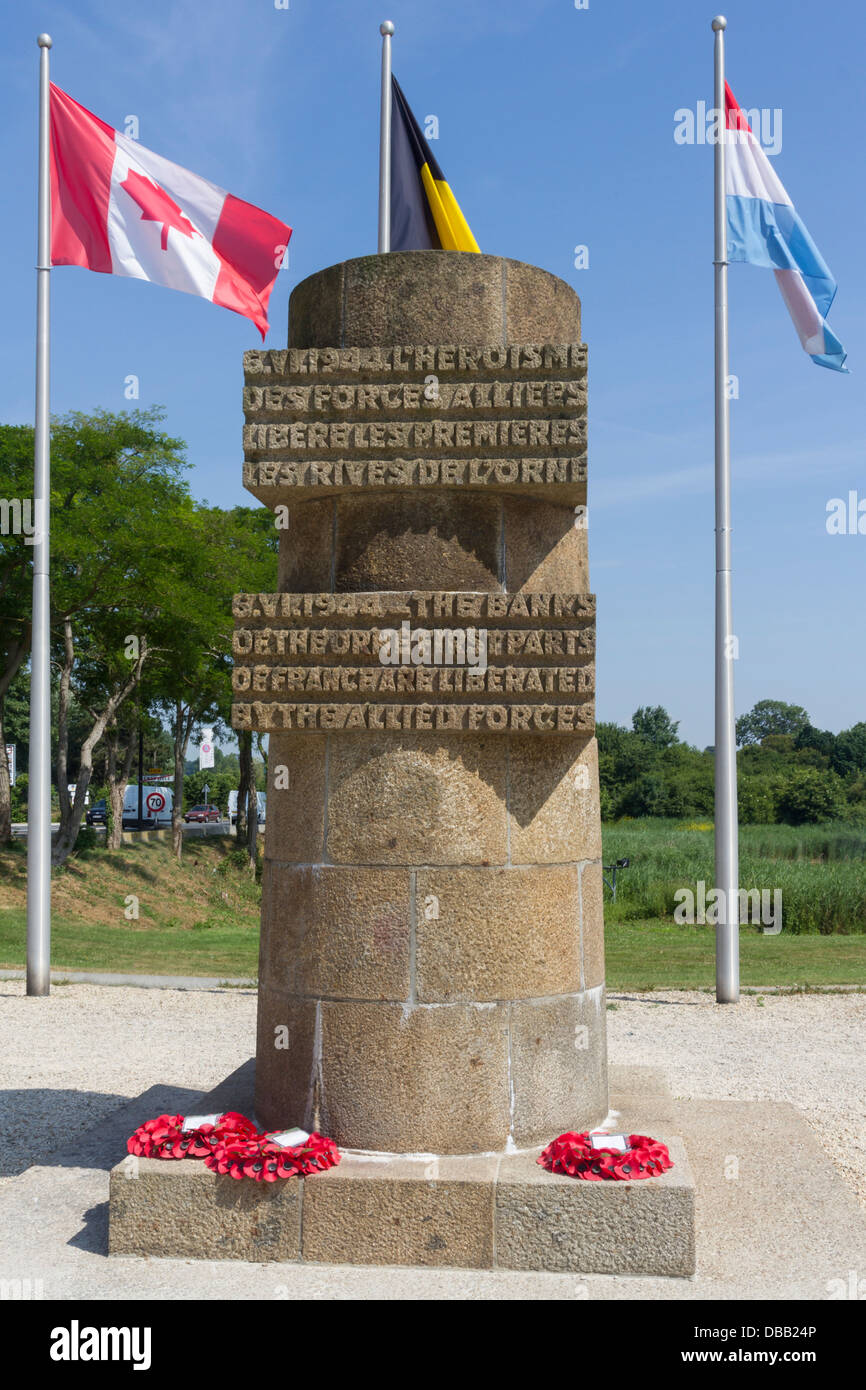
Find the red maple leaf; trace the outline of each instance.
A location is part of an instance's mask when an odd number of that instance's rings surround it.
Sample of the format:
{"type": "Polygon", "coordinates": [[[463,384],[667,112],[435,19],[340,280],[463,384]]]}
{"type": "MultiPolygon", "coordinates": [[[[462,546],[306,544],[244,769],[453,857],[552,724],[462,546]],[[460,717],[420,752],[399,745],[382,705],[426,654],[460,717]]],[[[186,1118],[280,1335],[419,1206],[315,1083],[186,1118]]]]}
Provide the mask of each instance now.
{"type": "Polygon", "coordinates": [[[126,181],[121,185],[142,210],[141,219],[162,223],[160,245],[162,250],[167,250],[169,228],[173,228],[191,239],[194,235],[201,235],[182,213],[180,208],[163,189],[138,173],[130,170],[126,181]]]}

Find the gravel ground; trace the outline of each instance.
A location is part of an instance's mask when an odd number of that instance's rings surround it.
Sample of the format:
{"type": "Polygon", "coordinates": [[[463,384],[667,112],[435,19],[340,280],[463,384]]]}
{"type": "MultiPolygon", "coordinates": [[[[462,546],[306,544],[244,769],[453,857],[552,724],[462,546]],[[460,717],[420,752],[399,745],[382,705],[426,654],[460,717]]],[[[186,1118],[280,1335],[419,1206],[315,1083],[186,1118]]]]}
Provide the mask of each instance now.
{"type": "Polygon", "coordinates": [[[657,1065],[664,1070],[674,1097],[683,1098],[788,1101],[801,1112],[834,1165],[866,1210],[866,994],[743,995],[738,1006],[717,1006],[711,993],[673,991],[640,996],[611,993],[607,1002],[609,1060],[619,1064],[657,1065]]]}
{"type": "MultiPolygon", "coordinates": [[[[5,1181],[72,1137],[85,1133],[118,1106],[159,1084],[205,1092],[254,1054],[256,993],[252,990],[186,991],[77,984],[55,987],[48,999],[27,999],[22,981],[1,981],[0,986],[0,1050],[3,1084],[0,1100],[0,1174],[5,1181]]],[[[834,1164],[866,1209],[866,1098],[864,1085],[863,1040],[866,1035],[866,994],[744,996],[738,1007],[717,1007],[709,993],[668,992],[642,996],[612,994],[607,1015],[610,1062],[662,1067],[675,1097],[787,1101],[801,1111],[834,1164]]]]}
{"type": "Polygon", "coordinates": [[[71,1138],[84,1134],[118,1106],[157,1085],[188,1087],[197,1093],[207,1091],[255,1053],[255,990],[187,991],[78,984],[54,986],[48,998],[27,998],[23,981],[1,981],[0,986],[0,1180],[7,1179],[71,1138]]]}

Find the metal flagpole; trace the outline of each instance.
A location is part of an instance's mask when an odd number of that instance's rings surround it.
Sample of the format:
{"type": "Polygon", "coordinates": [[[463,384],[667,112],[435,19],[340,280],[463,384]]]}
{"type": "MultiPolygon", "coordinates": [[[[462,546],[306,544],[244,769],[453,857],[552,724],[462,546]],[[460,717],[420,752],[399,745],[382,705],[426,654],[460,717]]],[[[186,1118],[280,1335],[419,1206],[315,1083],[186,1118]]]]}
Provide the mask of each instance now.
{"type": "Polygon", "coordinates": [[[739,905],[737,777],[733,678],[734,643],[732,626],[731,561],[731,507],[728,366],[727,241],[725,167],[726,163],[725,72],[724,33],[727,21],[719,15],[711,21],[714,34],[714,101],[717,134],[714,159],[715,387],[715,758],[715,886],[722,896],[717,905],[716,940],[716,998],[718,1003],[736,1003],[739,999],[739,905]]]}
{"type": "Polygon", "coordinates": [[[382,76],[380,116],[379,208],[378,229],[378,253],[390,251],[391,137],[392,90],[391,79],[391,38],[396,29],[392,21],[384,21],[379,28],[383,39],[382,50],[382,76]]]}
{"type": "Polygon", "coordinates": [[[50,994],[51,835],[50,601],[49,576],[50,427],[49,406],[50,173],[49,168],[50,110],[49,64],[50,35],[40,34],[37,40],[40,50],[38,165],[38,218],[36,391],[34,458],[34,513],[30,727],[29,752],[27,920],[27,995],[44,996],[50,994]]]}

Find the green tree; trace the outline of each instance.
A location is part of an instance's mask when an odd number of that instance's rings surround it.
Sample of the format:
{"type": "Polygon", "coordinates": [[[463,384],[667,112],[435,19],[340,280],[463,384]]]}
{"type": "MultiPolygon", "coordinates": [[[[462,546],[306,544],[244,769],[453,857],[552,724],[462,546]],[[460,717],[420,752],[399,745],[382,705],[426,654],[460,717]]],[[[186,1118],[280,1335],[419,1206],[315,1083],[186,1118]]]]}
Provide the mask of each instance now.
{"type": "MultiPolygon", "coordinates": [[[[278,539],[271,512],[263,508],[236,507],[227,512],[201,503],[195,510],[194,521],[185,538],[185,552],[179,584],[184,600],[175,607],[168,627],[162,636],[157,681],[161,706],[168,720],[174,744],[174,772],[173,849],[179,858],[182,853],[182,820],[185,767],[192,731],[203,723],[230,728],[232,657],[232,596],[239,591],[267,591],[275,588],[278,539]]],[[[255,816],[249,829],[251,860],[255,861],[255,816]]],[[[244,737],[241,733],[241,771],[243,775],[244,737]]]]}
{"type": "Polygon", "coordinates": [[[843,777],[854,777],[857,773],[866,771],[866,722],[859,722],[847,730],[843,730],[836,737],[833,749],[830,755],[830,765],[836,773],[843,777]]]}
{"type": "Polygon", "coordinates": [[[667,748],[678,742],[677,733],[679,722],[672,721],[666,710],[660,706],[654,707],[639,707],[632,716],[633,731],[642,739],[656,748],[667,748]]]}
{"type": "Polygon", "coordinates": [[[805,768],[796,771],[785,783],[778,797],[778,810],[780,818],[785,822],[795,825],[833,820],[841,814],[844,801],[844,790],[840,779],[834,773],[821,773],[814,769],[805,768]]]}
{"type": "Polygon", "coordinates": [[[60,824],[53,855],[54,864],[62,864],[76,843],[97,746],[140,681],[146,664],[158,647],[174,605],[183,600],[171,579],[184,555],[184,535],[194,509],[184,478],[183,444],[158,428],[164,413],[156,408],[117,415],[101,410],[89,416],[74,411],[52,428],[52,609],[59,680],[57,766],[60,824]],[[73,799],[68,796],[69,758],[67,718],[71,694],[90,715],[90,728],[81,746],[73,799]]]}
{"type": "Polygon", "coordinates": [[[770,735],[793,735],[795,739],[810,722],[806,710],[799,706],[776,700],[763,700],[756,703],[750,712],[736,720],[736,738],[738,746],[758,744],[770,735]]]}
{"type": "Polygon", "coordinates": [[[33,497],[33,429],[25,426],[0,426],[0,474],[6,507],[0,532],[0,845],[11,837],[11,794],[6,751],[6,704],[10,690],[29,653],[31,628],[32,549],[23,530],[23,504],[33,497]]]}
{"type": "MultiPolygon", "coordinates": [[[[178,476],[184,467],[182,444],[157,428],[163,414],[158,409],[115,415],[100,410],[89,416],[76,411],[52,422],[51,561],[51,602],[52,659],[57,677],[57,784],[61,821],[54,862],[63,862],[75,843],[93,768],[94,753],[105,731],[136,686],[149,651],[146,638],[133,650],[126,638],[142,636],[140,623],[158,605],[159,555],[169,513],[174,519],[188,491],[178,476]],[[80,712],[84,717],[79,738],[73,739],[73,725],[80,712]],[[75,796],[68,796],[67,783],[75,775],[75,796]]],[[[0,703],[29,652],[32,569],[32,549],[25,536],[4,536],[0,545],[0,703]]],[[[32,492],[33,431],[28,427],[0,427],[0,462],[6,484],[22,498],[32,492]]],[[[8,788],[0,774],[0,837],[8,818],[8,788]]],[[[0,746],[6,741],[0,727],[0,746]]]]}

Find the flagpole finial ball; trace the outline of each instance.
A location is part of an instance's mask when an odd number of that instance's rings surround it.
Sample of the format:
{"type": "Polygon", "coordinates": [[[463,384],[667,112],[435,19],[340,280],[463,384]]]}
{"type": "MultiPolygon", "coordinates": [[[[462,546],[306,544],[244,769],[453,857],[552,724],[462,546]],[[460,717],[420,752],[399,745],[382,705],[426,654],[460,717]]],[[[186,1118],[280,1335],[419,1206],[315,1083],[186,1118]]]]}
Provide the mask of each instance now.
{"type": "Polygon", "coordinates": [[[383,36],[392,36],[395,31],[395,24],[389,20],[380,24],[380,34],[383,36]]]}
{"type": "Polygon", "coordinates": [[[715,17],[712,22],[712,27],[713,31],[724,31],[727,25],[727,21],[725,17],[720,15],[715,17]]]}
{"type": "Polygon", "coordinates": [[[38,46],[42,48],[51,48],[53,42],[51,36],[45,32],[38,35],[37,40],[38,46]]]}

